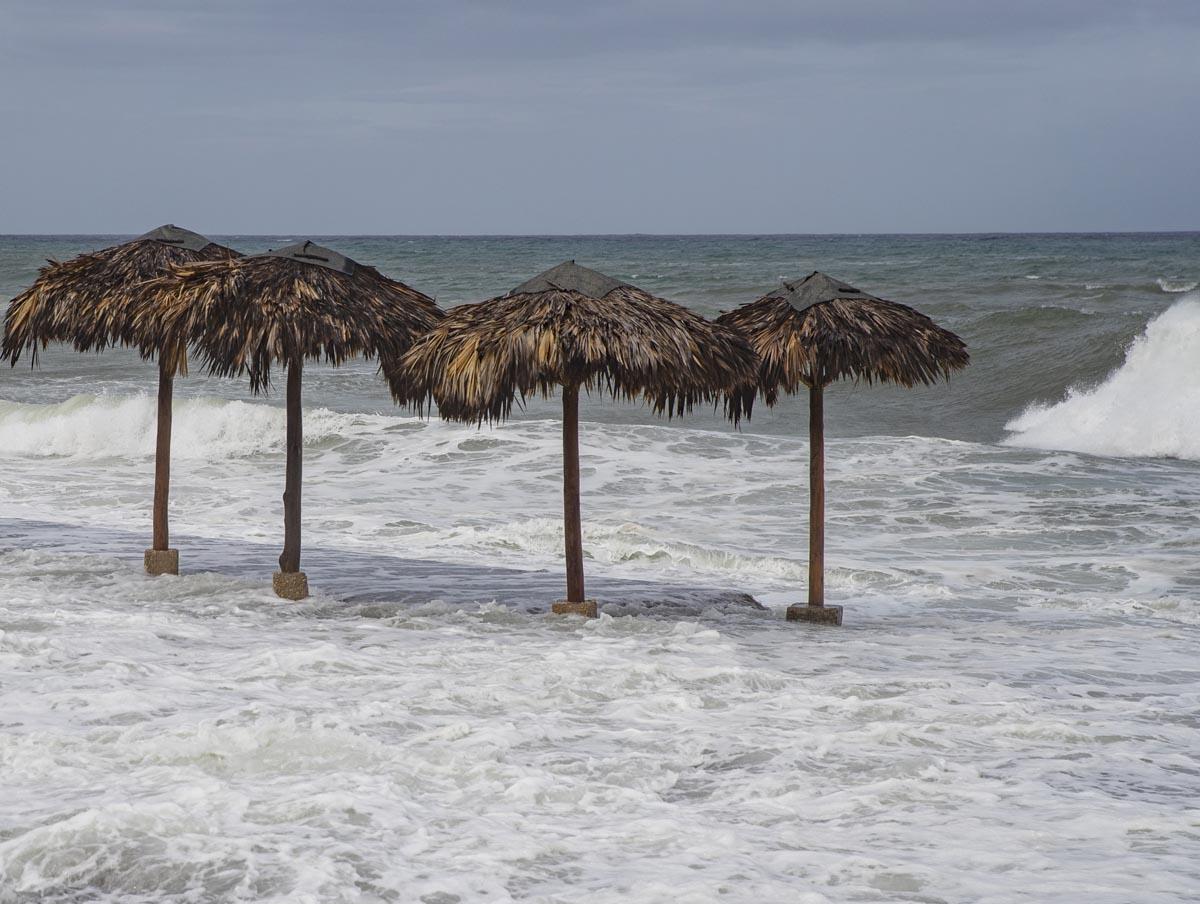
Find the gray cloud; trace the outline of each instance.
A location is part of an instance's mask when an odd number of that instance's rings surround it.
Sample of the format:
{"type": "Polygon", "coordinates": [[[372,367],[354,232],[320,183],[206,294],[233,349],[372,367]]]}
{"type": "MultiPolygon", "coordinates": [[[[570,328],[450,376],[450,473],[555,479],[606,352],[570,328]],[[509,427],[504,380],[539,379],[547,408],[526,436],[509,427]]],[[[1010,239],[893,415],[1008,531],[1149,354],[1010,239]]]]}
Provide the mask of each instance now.
{"type": "Polygon", "coordinates": [[[137,231],[167,219],[215,232],[916,231],[1196,227],[1200,188],[1194,178],[1200,3],[979,0],[754,2],[473,3],[143,2],[9,3],[0,45],[0,114],[8,124],[0,210],[0,231],[137,231]]]}

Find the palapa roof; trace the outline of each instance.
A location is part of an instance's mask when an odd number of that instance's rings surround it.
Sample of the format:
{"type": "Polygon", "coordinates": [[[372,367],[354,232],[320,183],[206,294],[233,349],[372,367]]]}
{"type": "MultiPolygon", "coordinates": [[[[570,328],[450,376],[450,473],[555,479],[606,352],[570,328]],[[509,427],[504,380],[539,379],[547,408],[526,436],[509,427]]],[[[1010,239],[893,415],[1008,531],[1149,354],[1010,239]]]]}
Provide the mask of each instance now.
{"type": "Polygon", "coordinates": [[[381,362],[394,361],[444,316],[432,298],[370,267],[308,241],[281,249],[228,261],[188,264],[173,268],[170,276],[155,281],[143,315],[151,325],[183,334],[211,373],[223,376],[248,374],[254,393],[269,387],[271,364],[299,357],[338,365],[351,356],[379,357],[381,362]]]}
{"type": "Polygon", "coordinates": [[[458,306],[405,356],[396,375],[388,375],[396,401],[423,406],[435,401],[443,417],[468,422],[494,422],[508,417],[515,401],[535,392],[547,395],[557,386],[570,385],[604,390],[624,399],[644,398],[658,414],[682,414],[698,402],[724,399],[727,415],[735,422],[751,411],[756,362],[747,342],[731,329],[712,323],[680,305],[658,298],[639,288],[568,261],[546,271],[503,295],[481,303],[458,306]]]}
{"type": "Polygon", "coordinates": [[[794,394],[801,386],[822,387],[838,379],[893,383],[908,387],[930,383],[968,365],[969,357],[963,340],[911,307],[877,297],[816,271],[799,281],[786,282],[759,299],[720,316],[718,322],[737,329],[749,339],[760,360],[759,387],[767,404],[774,405],[780,391],[794,394]]]}
{"type": "Polygon", "coordinates": [[[2,357],[13,365],[27,348],[35,365],[39,351],[52,342],[71,343],[78,352],[97,351],[119,343],[137,347],[146,358],[164,351],[176,355],[175,369],[185,369],[186,357],[159,329],[143,330],[133,321],[142,304],[141,294],[147,281],[165,275],[174,264],[235,258],[237,253],[194,232],[167,224],[127,242],[98,251],[83,254],[65,262],[48,261],[33,284],[10,302],[6,315],[2,357]]]}

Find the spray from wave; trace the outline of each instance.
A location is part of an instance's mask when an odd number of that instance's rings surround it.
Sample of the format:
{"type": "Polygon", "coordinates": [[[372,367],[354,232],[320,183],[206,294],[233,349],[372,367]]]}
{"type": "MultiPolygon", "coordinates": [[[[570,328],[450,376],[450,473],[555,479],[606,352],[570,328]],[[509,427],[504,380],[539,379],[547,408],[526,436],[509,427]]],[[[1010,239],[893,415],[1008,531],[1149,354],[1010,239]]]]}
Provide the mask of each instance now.
{"type": "MultiPolygon", "coordinates": [[[[143,457],[154,454],[156,431],[156,402],[147,395],[127,396],[78,395],[62,403],[42,405],[0,401],[0,454],[25,456],[82,458],[143,457]]],[[[174,405],[172,456],[178,459],[215,460],[282,452],[285,433],[285,412],[270,405],[211,399],[175,400],[174,405]]],[[[346,431],[355,418],[323,409],[305,411],[305,442],[310,445],[346,431]]]]}
{"type": "Polygon", "coordinates": [[[1200,284],[1196,281],[1192,281],[1163,278],[1158,278],[1156,281],[1162,291],[1170,294],[1183,293],[1194,291],[1200,284]]]}
{"type": "Polygon", "coordinates": [[[1090,389],[1072,388],[1066,399],[1052,406],[1033,405],[1005,426],[1013,433],[1006,442],[1010,445],[1127,457],[1163,457],[1200,459],[1200,299],[1190,297],[1180,301],[1150,322],[1144,333],[1129,347],[1125,362],[1100,385],[1090,389]]]}

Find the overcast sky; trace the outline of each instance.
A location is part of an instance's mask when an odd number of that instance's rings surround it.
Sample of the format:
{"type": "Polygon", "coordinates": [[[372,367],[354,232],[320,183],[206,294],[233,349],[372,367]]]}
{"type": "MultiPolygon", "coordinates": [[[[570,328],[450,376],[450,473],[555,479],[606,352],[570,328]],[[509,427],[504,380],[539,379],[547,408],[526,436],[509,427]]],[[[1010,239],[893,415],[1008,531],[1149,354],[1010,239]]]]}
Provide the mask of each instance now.
{"type": "Polygon", "coordinates": [[[1200,228],[1200,0],[554,0],[405,3],[398,0],[138,0],[0,0],[0,233],[136,233],[168,221],[210,233],[496,233],[1012,231],[1200,228]]]}

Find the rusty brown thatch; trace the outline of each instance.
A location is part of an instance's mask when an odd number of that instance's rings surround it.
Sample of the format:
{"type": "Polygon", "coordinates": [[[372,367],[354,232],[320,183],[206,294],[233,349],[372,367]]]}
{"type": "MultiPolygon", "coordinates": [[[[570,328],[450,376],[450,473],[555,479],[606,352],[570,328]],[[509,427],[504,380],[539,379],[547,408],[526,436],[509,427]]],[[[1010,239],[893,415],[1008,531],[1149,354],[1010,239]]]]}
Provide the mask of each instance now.
{"type": "Polygon", "coordinates": [[[896,383],[907,387],[934,382],[967,365],[969,358],[964,341],[911,307],[871,295],[816,271],[799,282],[786,283],[759,299],[718,317],[718,322],[739,330],[750,341],[760,360],[759,385],[767,405],[774,405],[781,390],[791,395],[803,387],[822,387],[843,378],[872,382],[896,383]]]}
{"type": "Polygon", "coordinates": [[[369,267],[306,241],[279,251],[212,263],[190,263],[174,267],[171,276],[155,281],[147,297],[152,299],[135,318],[144,329],[179,330],[191,343],[210,373],[225,376],[248,374],[254,393],[269,388],[271,362],[287,362],[295,358],[324,361],[336,366],[354,355],[394,361],[443,317],[432,298],[369,267]]]}
{"type": "Polygon", "coordinates": [[[514,402],[536,392],[546,396],[558,385],[610,392],[614,398],[644,398],[658,414],[682,414],[698,402],[724,398],[728,416],[736,422],[751,410],[756,362],[745,340],[731,329],[707,321],[690,310],[571,262],[559,265],[503,295],[481,303],[458,306],[405,356],[400,369],[386,372],[398,402],[425,405],[432,399],[443,417],[468,422],[497,422],[509,416],[514,402]]]}
{"type": "MultiPolygon", "coordinates": [[[[39,351],[52,342],[69,343],[79,352],[99,351],[119,343],[136,347],[147,359],[174,345],[160,329],[140,329],[132,314],[140,305],[140,288],[149,280],[167,273],[171,265],[236,258],[238,253],[190,231],[167,225],[128,242],[82,255],[65,262],[49,261],[32,286],[11,300],[6,314],[2,358],[15,365],[23,351],[29,350],[36,365],[39,351]]],[[[173,364],[172,371],[182,371],[187,365],[181,350],[173,364]]]]}

